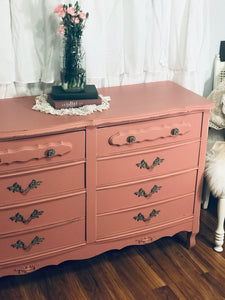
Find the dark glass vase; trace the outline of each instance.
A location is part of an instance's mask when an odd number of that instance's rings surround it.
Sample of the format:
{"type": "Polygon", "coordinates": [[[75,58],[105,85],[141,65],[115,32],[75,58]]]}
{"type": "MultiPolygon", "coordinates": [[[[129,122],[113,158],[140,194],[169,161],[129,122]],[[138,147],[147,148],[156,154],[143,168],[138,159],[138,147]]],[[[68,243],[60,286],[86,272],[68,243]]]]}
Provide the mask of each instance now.
{"type": "Polygon", "coordinates": [[[63,46],[62,62],[61,71],[61,80],[62,88],[67,92],[79,92],[85,90],[86,80],[86,67],[85,52],[81,42],[81,38],[79,38],[74,34],[71,33],[64,37],[63,46]]]}

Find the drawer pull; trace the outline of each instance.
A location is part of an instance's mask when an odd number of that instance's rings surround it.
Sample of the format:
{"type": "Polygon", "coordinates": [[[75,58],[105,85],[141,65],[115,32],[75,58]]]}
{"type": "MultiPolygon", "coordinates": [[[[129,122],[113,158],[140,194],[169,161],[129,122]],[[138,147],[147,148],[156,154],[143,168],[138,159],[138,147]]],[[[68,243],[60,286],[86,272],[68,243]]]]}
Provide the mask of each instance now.
{"type": "Polygon", "coordinates": [[[148,218],[145,218],[143,214],[139,213],[138,215],[133,217],[136,221],[142,221],[144,222],[152,220],[150,219],[154,217],[155,217],[159,214],[160,210],[156,211],[154,208],[151,213],[150,213],[148,218]]]}
{"type": "Polygon", "coordinates": [[[28,246],[24,245],[26,244],[20,240],[19,240],[14,244],[10,245],[14,248],[18,249],[20,248],[24,250],[28,250],[32,248],[32,247],[41,243],[44,239],[45,238],[39,238],[37,235],[31,242],[28,246]]]}
{"type": "Polygon", "coordinates": [[[8,190],[14,192],[18,192],[22,194],[26,194],[27,193],[31,190],[38,187],[42,182],[43,181],[37,181],[33,179],[27,188],[27,189],[24,190],[17,182],[12,185],[13,186],[8,187],[8,190]]]}
{"type": "Polygon", "coordinates": [[[144,168],[148,169],[152,169],[157,166],[164,161],[164,159],[160,159],[158,156],[153,162],[151,166],[150,166],[143,160],[139,163],[138,163],[135,165],[141,169],[144,168]]]}
{"type": "Polygon", "coordinates": [[[135,136],[129,136],[127,139],[128,144],[129,143],[131,143],[135,142],[136,139],[135,136]]]}
{"type": "Polygon", "coordinates": [[[50,149],[46,152],[46,156],[49,157],[53,157],[55,154],[55,150],[54,149],[50,149]]]}
{"type": "Polygon", "coordinates": [[[15,213],[17,214],[13,217],[10,217],[11,220],[16,222],[17,224],[17,222],[21,222],[25,224],[27,224],[32,220],[36,218],[39,218],[40,215],[42,215],[44,211],[39,211],[35,209],[31,214],[29,218],[28,219],[24,219],[24,217],[19,213],[15,213]]]}
{"type": "Polygon", "coordinates": [[[178,135],[179,133],[179,129],[178,128],[174,128],[173,130],[172,128],[171,134],[174,135],[178,135]]]}
{"type": "Polygon", "coordinates": [[[141,188],[138,190],[140,191],[133,193],[139,197],[142,196],[148,198],[146,197],[151,197],[153,194],[158,192],[158,190],[159,190],[163,187],[161,186],[154,185],[153,188],[152,188],[150,193],[148,194],[141,188]]]}

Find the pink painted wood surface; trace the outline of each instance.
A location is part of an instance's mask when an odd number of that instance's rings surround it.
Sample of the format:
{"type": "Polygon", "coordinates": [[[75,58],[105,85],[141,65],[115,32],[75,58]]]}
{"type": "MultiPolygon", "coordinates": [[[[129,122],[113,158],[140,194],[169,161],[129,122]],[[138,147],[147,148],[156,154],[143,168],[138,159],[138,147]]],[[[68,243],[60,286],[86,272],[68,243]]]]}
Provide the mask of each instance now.
{"type": "Polygon", "coordinates": [[[131,209],[109,214],[99,215],[97,219],[97,239],[101,239],[122,234],[122,233],[131,232],[133,231],[137,233],[143,230],[148,230],[158,225],[168,223],[176,220],[181,219],[192,216],[193,214],[194,195],[193,194],[185,196],[179,198],[175,198],[170,200],[164,201],[140,208],[131,209]],[[159,212],[156,216],[151,218],[150,221],[138,221],[134,219],[140,213],[146,218],[148,218],[150,213],[154,210],[159,211],[159,212]]]}
{"type": "Polygon", "coordinates": [[[102,112],[96,112],[87,116],[56,116],[35,111],[31,109],[35,102],[35,96],[0,100],[0,140],[5,140],[21,137],[28,137],[38,135],[46,135],[52,133],[56,133],[70,131],[74,129],[81,129],[87,126],[100,126],[145,120],[154,117],[164,117],[172,114],[187,113],[197,111],[208,110],[213,107],[212,102],[170,81],[161,81],[163,82],[148,83],[106,88],[99,89],[99,93],[111,97],[110,109],[102,112]]]}
{"type": "Polygon", "coordinates": [[[45,201],[33,203],[29,203],[28,205],[24,205],[12,207],[13,206],[5,207],[0,207],[0,221],[1,235],[6,235],[4,234],[15,232],[28,230],[61,222],[74,219],[75,218],[85,218],[85,193],[78,193],[78,194],[66,197],[45,199],[45,201]],[[25,220],[29,220],[30,215],[32,214],[35,209],[43,213],[41,213],[38,218],[31,219],[29,223],[16,221],[9,218],[14,217],[19,213],[25,220]]]}
{"type": "Polygon", "coordinates": [[[5,260],[7,260],[30,257],[36,254],[41,254],[45,253],[54,249],[62,248],[70,245],[79,244],[83,244],[85,241],[85,223],[83,218],[78,221],[71,221],[61,225],[24,233],[20,233],[8,236],[0,239],[0,263],[5,260]],[[19,239],[20,240],[25,243],[26,246],[29,246],[32,241],[36,236],[45,239],[39,244],[35,245],[30,249],[25,250],[13,248],[11,245],[16,243],[19,239]]]}
{"type": "Polygon", "coordinates": [[[160,177],[156,179],[139,182],[131,183],[124,185],[120,186],[116,186],[112,188],[108,188],[104,187],[97,191],[97,214],[103,214],[108,212],[117,211],[124,209],[146,205],[153,203],[157,203],[161,200],[163,200],[194,192],[195,191],[196,171],[192,171],[174,175],[168,175],[164,177],[160,177]],[[151,194],[151,190],[156,186],[161,188],[150,196],[146,197],[137,195],[134,193],[142,189],[149,195],[151,194]]]}
{"type": "Polygon", "coordinates": [[[22,140],[17,140],[6,142],[0,143],[0,157],[1,161],[0,166],[0,172],[9,171],[26,168],[43,166],[62,163],[63,162],[75,161],[84,160],[85,156],[85,131],[78,131],[78,132],[63,134],[49,136],[22,140]],[[55,155],[52,157],[47,157],[47,152],[52,149],[55,150],[55,155]]]}
{"type": "Polygon", "coordinates": [[[147,122],[141,122],[133,124],[129,124],[125,125],[100,128],[97,135],[98,141],[97,156],[101,156],[113,154],[128,151],[134,151],[146,147],[152,147],[158,145],[162,145],[168,143],[175,143],[190,139],[196,139],[200,137],[201,129],[201,114],[195,114],[191,115],[187,115],[171,118],[155,120],[147,122]],[[135,142],[130,143],[126,140],[131,136],[135,136],[135,142]],[[179,129],[179,133],[176,135],[172,134],[173,129],[179,129]]]}
{"type": "Polygon", "coordinates": [[[199,146],[199,142],[193,142],[169,148],[162,148],[157,151],[147,152],[128,156],[110,157],[110,159],[104,159],[98,160],[97,176],[97,186],[100,187],[105,185],[109,185],[116,184],[123,182],[133,181],[146,178],[153,178],[156,176],[169,174],[187,169],[197,168],[198,164],[199,146]],[[165,159],[158,165],[151,169],[141,168],[137,166],[143,159],[150,167],[157,158],[165,159]]]}
{"type": "Polygon", "coordinates": [[[19,204],[31,201],[31,200],[45,198],[48,196],[52,196],[76,191],[84,188],[85,181],[84,174],[84,163],[74,165],[70,165],[58,168],[54,168],[43,171],[40,168],[40,171],[26,174],[17,174],[13,176],[7,177],[0,176],[1,184],[1,193],[0,206],[14,204],[19,204]],[[25,190],[29,185],[33,181],[31,180],[41,181],[40,185],[26,193],[14,192],[9,190],[8,187],[10,187],[17,183],[25,190]]]}

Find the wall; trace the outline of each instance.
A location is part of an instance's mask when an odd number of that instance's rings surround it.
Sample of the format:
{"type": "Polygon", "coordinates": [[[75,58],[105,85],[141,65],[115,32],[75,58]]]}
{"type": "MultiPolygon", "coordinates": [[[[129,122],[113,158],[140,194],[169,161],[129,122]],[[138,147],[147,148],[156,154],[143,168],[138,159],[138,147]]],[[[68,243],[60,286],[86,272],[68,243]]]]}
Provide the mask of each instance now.
{"type": "Polygon", "coordinates": [[[204,89],[204,96],[207,97],[213,88],[213,71],[215,55],[219,53],[220,43],[221,40],[225,40],[225,1],[223,0],[209,0],[209,23],[210,39],[210,43],[208,51],[209,59],[209,63],[210,65],[206,75],[206,79],[204,89]]]}

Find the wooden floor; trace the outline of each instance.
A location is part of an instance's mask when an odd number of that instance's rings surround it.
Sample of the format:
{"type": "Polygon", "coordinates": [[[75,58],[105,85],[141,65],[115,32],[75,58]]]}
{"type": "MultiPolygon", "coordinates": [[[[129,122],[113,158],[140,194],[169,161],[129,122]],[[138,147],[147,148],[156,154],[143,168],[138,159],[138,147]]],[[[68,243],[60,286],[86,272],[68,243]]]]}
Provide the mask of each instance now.
{"type": "Polygon", "coordinates": [[[11,276],[0,279],[0,300],[78,300],[109,300],[113,299],[117,300],[180,299],[208,299],[212,300],[225,299],[225,253],[217,253],[212,250],[213,244],[214,232],[216,225],[216,215],[214,210],[201,211],[201,225],[200,232],[197,237],[197,245],[190,250],[186,249],[184,245],[185,234],[179,234],[172,238],[164,238],[151,244],[140,246],[132,246],[119,251],[111,251],[88,260],[80,261],[67,262],[57,266],[48,267],[28,275],[20,276],[11,276]]]}

